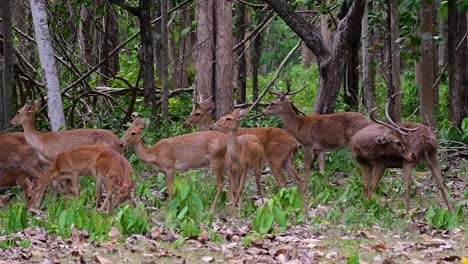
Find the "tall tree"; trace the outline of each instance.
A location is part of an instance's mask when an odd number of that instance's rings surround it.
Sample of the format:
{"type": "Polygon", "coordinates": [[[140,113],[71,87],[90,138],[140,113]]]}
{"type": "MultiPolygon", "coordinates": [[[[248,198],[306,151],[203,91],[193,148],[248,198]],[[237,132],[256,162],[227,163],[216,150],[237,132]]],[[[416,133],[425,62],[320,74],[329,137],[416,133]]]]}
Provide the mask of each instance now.
{"type": "Polygon", "coordinates": [[[216,35],[215,46],[215,92],[216,114],[218,119],[224,115],[232,112],[234,108],[233,87],[233,75],[234,71],[233,66],[233,41],[232,18],[232,2],[229,0],[217,0],[215,3],[215,14],[216,24],[215,31],[216,35]]]}
{"type": "Polygon", "coordinates": [[[144,91],[144,102],[149,105],[152,105],[152,109],[153,113],[156,113],[155,93],[154,66],[153,38],[151,24],[151,19],[152,1],[148,0],[139,0],[136,7],[128,4],[122,0],[110,0],[110,2],[119,6],[138,18],[140,27],[141,46],[141,62],[144,91]]]}
{"type": "Polygon", "coordinates": [[[420,110],[422,123],[434,128],[435,128],[436,124],[434,116],[434,105],[433,94],[434,73],[433,66],[434,62],[433,51],[433,10],[433,6],[431,2],[427,0],[423,0],[422,2],[421,17],[421,32],[420,36],[421,40],[421,76],[424,76],[421,78],[420,97],[420,110]]]}
{"type": "Polygon", "coordinates": [[[5,125],[1,124],[1,127],[8,126],[8,123],[12,117],[13,118],[15,112],[14,107],[14,101],[13,97],[14,91],[14,51],[13,42],[12,7],[12,0],[8,0],[4,2],[0,12],[3,20],[3,58],[4,62],[3,73],[3,121],[5,125]]]}
{"type": "MultiPolygon", "coordinates": [[[[246,102],[246,76],[247,72],[246,67],[247,61],[244,49],[245,45],[243,43],[236,54],[237,60],[236,64],[237,68],[237,103],[241,104],[246,102]]],[[[245,37],[246,25],[246,14],[245,5],[242,3],[238,3],[236,6],[236,43],[241,43],[245,37]]]]}
{"type": "MultiPolygon", "coordinates": [[[[345,72],[344,93],[343,99],[345,103],[349,106],[352,111],[358,111],[359,103],[359,56],[360,38],[360,34],[356,34],[350,38],[349,45],[349,51],[347,57],[346,68],[345,72]]],[[[361,32],[361,23],[359,23],[358,32],[361,32]]],[[[342,3],[347,3],[346,1],[342,3]]],[[[345,11],[346,9],[342,10],[345,11]]]]}
{"type": "Polygon", "coordinates": [[[320,78],[320,82],[313,109],[313,113],[330,113],[334,111],[343,74],[345,61],[349,50],[349,43],[354,35],[360,35],[360,25],[363,14],[366,0],[355,0],[349,9],[345,17],[339,22],[333,42],[332,48],[328,49],[325,45],[322,37],[318,30],[313,24],[309,23],[299,14],[295,12],[286,0],[265,0],[273,9],[305,43],[312,51],[316,55],[319,68],[320,78]]]}
{"type": "Polygon", "coordinates": [[[361,35],[362,43],[361,47],[362,47],[362,88],[363,104],[369,113],[374,107],[375,103],[375,67],[374,62],[375,62],[374,39],[374,27],[369,28],[369,11],[372,11],[372,1],[369,1],[366,7],[362,22],[362,31],[361,35]]]}
{"type": "Polygon", "coordinates": [[[65,121],[60,90],[59,87],[59,82],[57,74],[51,36],[49,30],[47,22],[47,9],[44,0],[30,0],[30,4],[32,13],[35,35],[38,47],[39,57],[42,69],[44,82],[46,86],[48,99],[47,101],[48,115],[52,130],[56,131],[65,126],[65,121]]]}
{"type": "MultiPolygon", "coordinates": [[[[259,94],[259,89],[258,78],[259,72],[260,62],[262,51],[262,41],[263,35],[262,31],[260,31],[253,41],[253,45],[251,58],[252,78],[252,92],[253,102],[257,101],[259,94]]],[[[262,21],[264,19],[265,15],[263,10],[256,10],[255,15],[256,25],[259,25],[262,21]]]]}
{"type": "Polygon", "coordinates": [[[195,65],[196,71],[196,88],[198,92],[204,100],[214,95],[214,71],[215,67],[214,60],[215,41],[214,34],[214,0],[196,0],[197,30],[197,42],[196,61],[195,65]]]}
{"type": "Polygon", "coordinates": [[[393,90],[391,93],[387,94],[387,98],[389,98],[395,93],[397,93],[393,100],[390,100],[390,115],[394,121],[399,122],[401,118],[401,95],[398,93],[401,91],[401,87],[400,50],[400,45],[398,39],[400,38],[399,27],[399,5],[398,0],[390,0],[390,13],[391,47],[391,72],[392,86],[393,90]]]}
{"type": "Polygon", "coordinates": [[[110,58],[108,54],[117,46],[119,41],[118,30],[118,15],[115,10],[111,5],[106,2],[105,5],[104,28],[103,37],[102,36],[101,47],[100,60],[107,60],[100,68],[100,72],[105,75],[103,79],[104,84],[107,79],[106,77],[114,77],[120,69],[118,57],[118,54],[112,55],[110,58]]]}
{"type": "Polygon", "coordinates": [[[161,100],[162,102],[161,107],[162,105],[161,113],[163,118],[166,119],[169,117],[169,85],[168,62],[168,37],[167,24],[168,0],[161,0],[161,18],[160,22],[161,32],[161,41],[162,45],[161,54],[161,74],[160,72],[162,83],[162,93],[161,100]]]}

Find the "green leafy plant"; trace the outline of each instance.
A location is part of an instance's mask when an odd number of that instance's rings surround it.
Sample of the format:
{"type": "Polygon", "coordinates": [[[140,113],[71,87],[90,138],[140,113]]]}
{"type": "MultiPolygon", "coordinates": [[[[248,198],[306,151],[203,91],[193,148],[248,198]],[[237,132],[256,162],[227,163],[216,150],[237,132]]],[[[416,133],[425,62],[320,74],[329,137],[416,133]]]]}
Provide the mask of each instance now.
{"type": "Polygon", "coordinates": [[[117,227],[120,232],[125,235],[134,234],[141,234],[147,231],[149,226],[148,217],[147,212],[145,206],[142,202],[139,202],[135,208],[128,205],[124,206],[117,215],[117,227]]]}
{"type": "Polygon", "coordinates": [[[28,227],[27,211],[24,204],[22,203],[16,203],[11,206],[8,210],[5,221],[5,233],[8,234],[14,233],[22,230],[28,227]]]}
{"type": "Polygon", "coordinates": [[[457,210],[453,213],[452,213],[447,210],[442,209],[438,208],[433,208],[435,207],[431,206],[427,209],[426,215],[426,219],[430,225],[434,228],[446,230],[444,229],[451,229],[457,226],[459,219],[459,214],[463,215],[461,208],[457,208],[457,210]]]}

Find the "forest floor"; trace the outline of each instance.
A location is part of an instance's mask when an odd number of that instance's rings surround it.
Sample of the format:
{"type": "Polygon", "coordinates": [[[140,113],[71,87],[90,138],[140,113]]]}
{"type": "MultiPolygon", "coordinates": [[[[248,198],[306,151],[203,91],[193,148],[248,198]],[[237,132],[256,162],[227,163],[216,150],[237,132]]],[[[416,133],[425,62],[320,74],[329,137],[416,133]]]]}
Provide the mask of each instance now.
{"type": "MultiPolygon", "coordinates": [[[[143,235],[134,235],[124,236],[114,227],[109,233],[109,240],[105,242],[88,242],[88,233],[72,228],[71,237],[65,239],[50,235],[41,227],[29,227],[22,231],[6,236],[0,236],[0,242],[6,239],[16,238],[20,241],[26,238],[31,244],[24,246],[18,241],[17,246],[4,248],[0,252],[0,263],[177,263],[368,263],[468,263],[468,220],[464,216],[454,229],[443,230],[432,227],[426,218],[429,205],[436,204],[443,209],[444,205],[429,171],[423,170],[422,174],[418,172],[412,189],[411,216],[394,214],[394,224],[378,222],[374,225],[346,224],[336,224],[338,220],[324,218],[332,209],[333,203],[305,208],[306,220],[300,224],[289,224],[286,231],[276,230],[269,234],[261,235],[252,231],[251,219],[247,217],[229,217],[222,208],[215,216],[210,227],[201,230],[214,230],[220,238],[214,242],[207,231],[203,231],[199,236],[185,239],[165,226],[163,217],[152,218],[152,228],[143,235]],[[317,215],[321,221],[313,221],[317,215]]],[[[451,200],[466,212],[466,191],[468,183],[466,160],[460,160],[454,163],[463,169],[452,169],[445,177],[446,190],[450,194],[451,200]]],[[[346,185],[348,180],[337,173],[332,175],[337,185],[346,185]]],[[[383,181],[389,184],[393,181],[401,181],[400,177],[387,177],[383,181]]],[[[389,197],[381,196],[377,202],[384,204],[389,197]]],[[[404,200],[404,192],[400,192],[399,199],[404,200]]],[[[254,192],[254,187],[251,183],[249,188],[254,192]]]]}

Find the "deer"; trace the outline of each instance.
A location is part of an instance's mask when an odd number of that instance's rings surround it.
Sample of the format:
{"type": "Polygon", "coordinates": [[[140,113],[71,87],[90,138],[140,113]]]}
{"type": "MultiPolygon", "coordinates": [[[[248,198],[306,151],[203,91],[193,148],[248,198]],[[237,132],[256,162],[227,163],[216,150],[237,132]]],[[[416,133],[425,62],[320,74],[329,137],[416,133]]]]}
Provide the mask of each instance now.
{"type": "MultiPolygon", "coordinates": [[[[51,164],[58,154],[64,151],[70,150],[82,145],[93,144],[100,144],[108,146],[121,154],[125,150],[120,147],[120,139],[110,131],[102,129],[79,129],[59,131],[44,133],[38,132],[35,127],[35,113],[40,108],[41,104],[39,100],[36,100],[32,103],[27,103],[21,108],[17,112],[15,116],[10,122],[13,126],[17,126],[21,125],[23,128],[25,141],[35,152],[41,162],[47,166],[51,164]]],[[[64,190],[66,188],[66,184],[62,184],[64,190]]],[[[54,191],[54,197],[57,195],[54,191]]]]}
{"type": "Polygon", "coordinates": [[[96,177],[96,210],[98,207],[102,193],[101,189],[103,183],[106,187],[107,193],[106,198],[99,210],[102,211],[106,208],[106,212],[110,213],[117,202],[122,202],[134,188],[134,184],[131,180],[132,169],[127,160],[116,151],[103,145],[84,145],[65,151],[57,155],[45,174],[37,181],[37,187],[29,189],[26,194],[27,208],[39,207],[42,201],[39,197],[49,184],[55,181],[62,181],[67,179],[71,181],[71,189],[75,197],[79,197],[79,176],[92,175],[96,177]]]}
{"type": "Polygon", "coordinates": [[[363,128],[372,123],[363,115],[356,112],[345,112],[329,114],[317,114],[301,116],[294,111],[290,97],[295,92],[289,93],[289,88],[287,93],[270,91],[278,96],[263,110],[262,115],[269,116],[279,116],[283,123],[285,130],[292,134],[304,149],[304,157],[305,175],[310,175],[310,169],[314,151],[317,152],[319,166],[319,170],[323,172],[325,169],[325,151],[338,150],[336,149],[348,148],[350,139],[353,135],[363,128]]]}
{"type": "Polygon", "coordinates": [[[3,168],[1,169],[0,170],[0,187],[11,187],[18,186],[25,192],[35,184],[31,183],[36,179],[29,173],[21,169],[13,169],[3,168]]]}
{"type": "Polygon", "coordinates": [[[19,172],[21,170],[26,172],[36,179],[41,177],[46,170],[47,166],[39,160],[39,156],[35,152],[34,150],[26,141],[23,133],[19,132],[0,134],[0,148],[2,151],[0,154],[0,168],[9,169],[14,170],[19,172]]]}
{"type": "MultiPolygon", "coordinates": [[[[259,139],[264,151],[265,159],[279,187],[282,188],[286,186],[286,181],[283,175],[283,171],[297,184],[300,191],[304,192],[306,187],[302,184],[302,180],[298,175],[293,163],[294,157],[298,150],[298,145],[296,139],[283,129],[272,127],[262,127],[248,128],[238,127],[237,131],[237,135],[243,135],[250,134],[254,135],[259,139]]],[[[209,131],[212,123],[211,113],[214,109],[214,104],[211,97],[203,101],[194,102],[192,111],[184,123],[184,127],[189,127],[193,126],[197,127],[202,131],[209,131]]]]}
{"type": "Polygon", "coordinates": [[[260,141],[255,135],[251,134],[238,135],[238,126],[240,121],[245,117],[247,110],[242,108],[241,110],[235,110],[233,113],[225,115],[209,127],[213,129],[227,134],[227,146],[225,160],[225,174],[228,175],[230,186],[230,194],[232,205],[231,212],[234,212],[244,188],[246,178],[249,171],[253,171],[255,178],[258,193],[263,202],[263,196],[261,190],[261,183],[262,165],[264,154],[264,150],[260,141]]]}
{"type": "Polygon", "coordinates": [[[397,94],[394,94],[387,103],[385,112],[388,123],[378,120],[375,114],[376,107],[370,113],[371,120],[377,124],[363,128],[353,136],[350,143],[354,159],[356,160],[359,165],[363,181],[364,195],[366,199],[370,199],[386,168],[402,168],[405,182],[405,192],[406,214],[409,214],[410,203],[409,198],[410,194],[411,172],[415,166],[423,161],[427,164],[433,175],[443,199],[449,211],[451,210],[443,185],[442,175],[437,156],[437,140],[430,128],[420,123],[408,122],[395,123],[389,115],[389,107],[390,101],[397,94]]]}
{"type": "Polygon", "coordinates": [[[25,140],[36,152],[43,163],[50,164],[58,154],[64,151],[72,149],[82,145],[93,144],[100,144],[105,145],[121,153],[125,150],[120,147],[120,139],[110,131],[102,129],[79,129],[59,131],[45,133],[41,133],[36,130],[34,118],[35,112],[39,109],[41,105],[39,100],[35,100],[33,104],[27,103],[20,109],[17,112],[15,117],[10,122],[13,126],[17,126],[21,125],[23,127],[25,140]]]}
{"type": "Polygon", "coordinates": [[[169,198],[172,198],[173,190],[174,177],[177,171],[203,167],[211,165],[217,182],[217,191],[210,210],[211,215],[214,213],[219,195],[221,194],[224,182],[224,178],[222,173],[224,164],[224,158],[226,151],[226,135],[220,132],[212,131],[195,132],[174,137],[162,139],[154,145],[150,147],[145,146],[141,134],[146,125],[146,121],[138,117],[134,119],[130,128],[125,131],[124,136],[121,142],[121,147],[133,147],[137,157],[144,162],[149,164],[157,171],[164,173],[166,178],[167,192],[169,198]]]}

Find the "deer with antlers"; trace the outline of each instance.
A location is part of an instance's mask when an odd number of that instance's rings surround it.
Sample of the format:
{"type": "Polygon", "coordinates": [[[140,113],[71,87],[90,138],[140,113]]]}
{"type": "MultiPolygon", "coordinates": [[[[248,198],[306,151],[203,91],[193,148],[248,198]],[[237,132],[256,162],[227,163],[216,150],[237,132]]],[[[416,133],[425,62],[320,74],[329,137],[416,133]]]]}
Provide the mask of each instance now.
{"type": "Polygon", "coordinates": [[[214,213],[217,201],[224,185],[224,179],[222,173],[224,162],[224,158],[226,151],[226,135],[222,133],[214,131],[209,131],[197,132],[160,140],[159,142],[150,147],[146,147],[143,142],[141,135],[142,131],[146,126],[146,122],[140,118],[136,118],[133,122],[131,127],[125,131],[123,139],[121,143],[121,147],[133,147],[138,158],[144,162],[148,163],[157,170],[165,174],[168,195],[171,199],[173,192],[173,184],[176,171],[203,167],[210,165],[213,169],[217,182],[217,191],[211,207],[210,212],[214,213]]]}
{"type": "Polygon", "coordinates": [[[325,170],[325,151],[335,150],[348,147],[350,139],[354,134],[371,123],[362,114],[354,112],[348,112],[329,114],[318,114],[302,116],[297,114],[293,109],[292,102],[289,96],[299,91],[289,93],[289,88],[287,93],[270,91],[278,96],[264,110],[262,114],[268,116],[279,116],[283,122],[284,129],[293,135],[304,148],[304,158],[305,174],[310,176],[310,169],[314,151],[317,152],[320,172],[325,170]]]}
{"type": "MultiPolygon", "coordinates": [[[[283,129],[271,127],[265,127],[245,128],[239,127],[237,130],[237,135],[244,135],[248,134],[255,135],[259,140],[264,150],[265,159],[280,189],[286,185],[286,181],[283,175],[283,171],[297,184],[299,189],[303,192],[305,191],[305,187],[294,166],[293,161],[298,149],[298,145],[296,139],[283,129]]],[[[211,114],[214,109],[214,103],[211,97],[205,100],[198,100],[198,102],[194,102],[193,108],[189,116],[184,123],[184,127],[196,126],[202,131],[209,131],[212,123],[212,119],[211,114]]]]}
{"type": "MultiPolygon", "coordinates": [[[[389,114],[389,100],[386,106],[386,115],[388,123],[378,120],[375,116],[375,107],[371,112],[370,116],[372,121],[377,123],[364,128],[353,136],[350,143],[354,158],[358,163],[360,167],[363,180],[364,194],[365,198],[369,199],[373,194],[377,185],[385,171],[386,168],[403,168],[403,177],[405,181],[406,199],[406,213],[408,214],[410,205],[409,201],[411,177],[411,172],[412,168],[424,160],[430,169],[433,175],[443,199],[449,210],[451,210],[443,185],[442,175],[437,156],[437,142],[436,138],[429,127],[418,123],[408,122],[395,123],[391,118],[389,114]]],[[[389,99],[393,99],[394,95],[389,99]]]]}
{"type": "Polygon", "coordinates": [[[227,133],[227,150],[225,157],[224,172],[228,176],[230,184],[230,199],[232,203],[231,213],[232,211],[233,213],[243,191],[246,178],[249,171],[253,171],[254,173],[258,192],[260,197],[263,198],[261,190],[261,173],[264,151],[260,141],[256,136],[251,134],[239,135],[237,134],[239,122],[245,117],[247,111],[245,108],[240,110],[236,110],[232,113],[224,116],[214,123],[210,128],[213,130],[218,130],[224,133],[227,133]]]}

